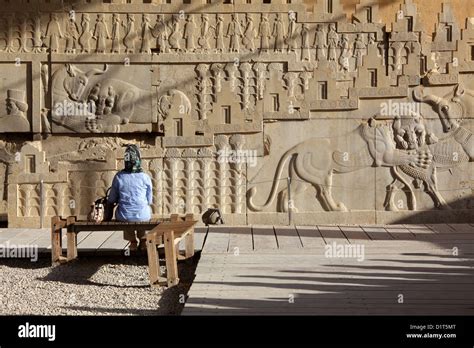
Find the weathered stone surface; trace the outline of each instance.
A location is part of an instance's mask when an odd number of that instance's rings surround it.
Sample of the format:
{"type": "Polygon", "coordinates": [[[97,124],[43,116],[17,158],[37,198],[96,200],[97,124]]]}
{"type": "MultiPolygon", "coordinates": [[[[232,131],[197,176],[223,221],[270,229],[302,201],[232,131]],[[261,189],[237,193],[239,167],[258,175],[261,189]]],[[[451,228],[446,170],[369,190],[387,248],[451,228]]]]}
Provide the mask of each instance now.
{"type": "Polygon", "coordinates": [[[405,0],[388,27],[379,21],[379,5],[364,0],[357,4],[352,18],[347,18],[338,0],[309,3],[302,1],[240,1],[221,2],[193,1],[189,4],[178,1],[80,1],[68,3],[35,1],[28,7],[8,1],[0,9],[0,103],[5,112],[0,117],[0,179],[4,182],[0,206],[11,227],[48,227],[51,215],[76,215],[84,219],[92,201],[106,192],[117,170],[121,170],[124,144],[135,143],[141,145],[144,168],[151,175],[154,187],[153,215],[190,212],[200,214],[210,207],[220,207],[227,223],[241,224],[276,223],[363,223],[409,221],[438,222],[441,216],[451,221],[472,221],[474,176],[472,161],[474,154],[473,120],[474,94],[474,20],[470,18],[460,26],[448,2],[440,7],[433,39],[426,39],[420,11],[412,0],[405,0]]]}

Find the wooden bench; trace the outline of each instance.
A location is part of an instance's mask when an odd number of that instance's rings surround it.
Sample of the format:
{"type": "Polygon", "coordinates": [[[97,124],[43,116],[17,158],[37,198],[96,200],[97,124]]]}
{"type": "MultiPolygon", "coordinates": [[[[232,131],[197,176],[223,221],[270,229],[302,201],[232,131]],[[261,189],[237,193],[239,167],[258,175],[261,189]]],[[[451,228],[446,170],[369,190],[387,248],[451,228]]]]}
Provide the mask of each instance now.
{"type": "Polygon", "coordinates": [[[77,247],[77,233],[87,231],[93,232],[112,231],[146,231],[147,248],[150,276],[150,282],[151,286],[160,285],[159,268],[159,261],[157,247],[164,245],[167,271],[168,275],[168,286],[173,286],[178,284],[179,280],[177,269],[177,260],[192,257],[194,254],[194,225],[198,222],[194,219],[193,214],[188,214],[184,218],[180,218],[177,214],[172,214],[169,219],[154,219],[144,222],[133,222],[111,221],[98,223],[87,221],[78,221],[75,216],[70,216],[64,219],[58,216],[52,217],[51,226],[51,246],[52,264],[57,265],[69,262],[77,258],[78,254],[77,247]],[[65,257],[62,253],[62,230],[64,227],[67,231],[67,253],[65,257]],[[179,254],[179,242],[185,238],[185,256],[179,254]]]}

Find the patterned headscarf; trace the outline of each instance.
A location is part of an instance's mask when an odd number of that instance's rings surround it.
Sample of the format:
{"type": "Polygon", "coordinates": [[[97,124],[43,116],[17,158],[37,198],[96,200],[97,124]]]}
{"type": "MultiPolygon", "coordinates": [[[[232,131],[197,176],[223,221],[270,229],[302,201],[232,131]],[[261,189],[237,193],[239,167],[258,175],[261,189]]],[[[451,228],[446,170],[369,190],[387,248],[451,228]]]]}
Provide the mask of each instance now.
{"type": "Polygon", "coordinates": [[[124,171],[130,173],[136,173],[141,172],[143,171],[141,167],[141,158],[140,151],[138,146],[133,144],[129,144],[131,145],[127,145],[124,156],[125,166],[124,171]]]}

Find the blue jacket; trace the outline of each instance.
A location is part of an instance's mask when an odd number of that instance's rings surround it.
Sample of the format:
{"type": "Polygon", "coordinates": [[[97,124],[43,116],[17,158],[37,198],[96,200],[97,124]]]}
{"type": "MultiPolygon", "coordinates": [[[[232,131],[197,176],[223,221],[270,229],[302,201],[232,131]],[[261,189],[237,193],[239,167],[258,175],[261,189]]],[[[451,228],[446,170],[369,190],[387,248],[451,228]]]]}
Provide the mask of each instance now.
{"type": "Polygon", "coordinates": [[[115,175],[109,195],[109,202],[118,204],[115,214],[116,220],[127,221],[147,221],[151,219],[151,211],[150,204],[152,204],[152,184],[150,176],[144,172],[136,173],[129,173],[121,171],[115,175]]]}

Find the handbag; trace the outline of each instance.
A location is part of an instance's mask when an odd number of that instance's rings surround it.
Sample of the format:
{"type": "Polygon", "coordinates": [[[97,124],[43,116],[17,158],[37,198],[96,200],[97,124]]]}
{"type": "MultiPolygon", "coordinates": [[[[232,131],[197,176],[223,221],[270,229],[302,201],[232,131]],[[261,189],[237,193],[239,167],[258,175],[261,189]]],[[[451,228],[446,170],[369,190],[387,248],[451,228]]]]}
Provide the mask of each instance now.
{"type": "Polygon", "coordinates": [[[110,193],[111,188],[108,188],[104,197],[101,197],[94,202],[91,206],[91,210],[88,215],[88,221],[99,223],[103,221],[111,221],[113,217],[114,207],[115,209],[115,204],[108,201],[109,191],[110,193]]]}
{"type": "Polygon", "coordinates": [[[202,219],[203,222],[206,226],[211,225],[215,225],[219,223],[224,225],[224,223],[220,209],[210,208],[203,214],[202,219]]]}

